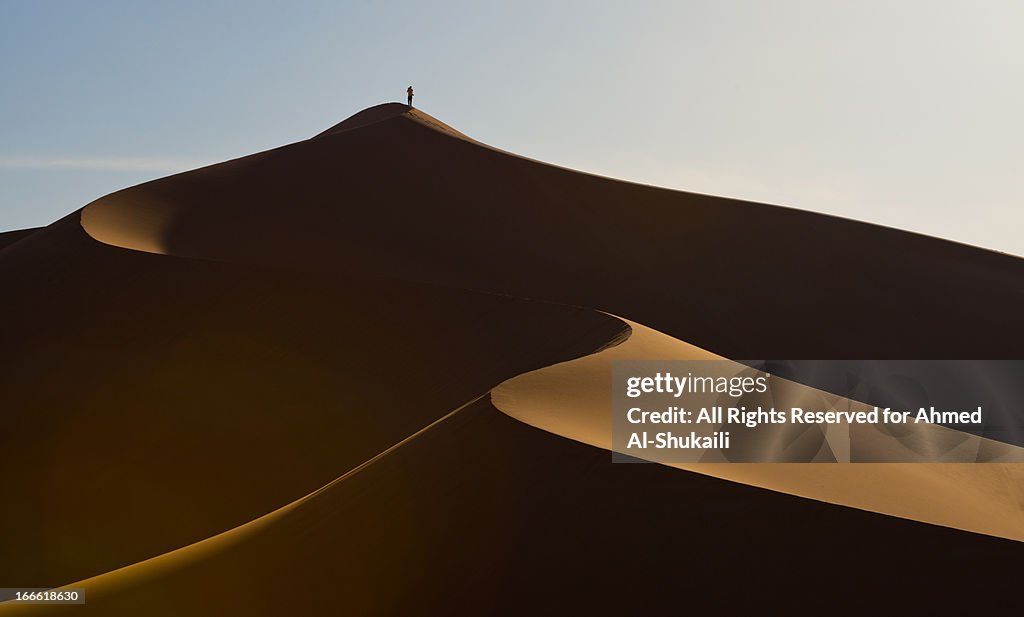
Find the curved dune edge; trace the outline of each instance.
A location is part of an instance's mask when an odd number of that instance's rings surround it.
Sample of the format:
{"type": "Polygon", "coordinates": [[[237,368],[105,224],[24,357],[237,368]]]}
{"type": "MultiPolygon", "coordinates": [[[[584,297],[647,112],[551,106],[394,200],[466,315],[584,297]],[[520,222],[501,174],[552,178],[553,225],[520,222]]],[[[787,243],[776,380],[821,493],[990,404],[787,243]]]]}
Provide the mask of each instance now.
{"type": "Polygon", "coordinates": [[[167,229],[172,223],[176,212],[174,208],[157,201],[139,198],[141,192],[130,192],[126,189],[100,198],[82,208],[79,221],[84,232],[93,239],[107,245],[149,253],[165,255],[170,254],[163,239],[167,229]]]}
{"type": "MultiPolygon", "coordinates": [[[[59,589],[85,588],[87,598],[114,594],[149,580],[158,579],[165,574],[187,564],[199,561],[240,543],[271,526],[340,483],[360,472],[382,458],[419,437],[484,398],[486,392],[463,404],[316,490],[292,502],[236,527],[186,546],[107,572],[73,583],[59,587],[59,589]]],[[[24,614],[34,612],[50,612],[54,609],[65,608],[60,605],[21,605],[5,602],[0,604],[0,614],[24,614]]]]}
{"type": "MultiPolygon", "coordinates": [[[[861,464],[811,463],[689,463],[670,465],[680,469],[779,492],[912,520],[1024,542],[1024,464],[1002,463],[885,463],[861,464]]],[[[492,404],[507,415],[544,431],[611,451],[611,372],[613,360],[722,360],[720,356],[626,319],[633,334],[621,344],[590,355],[514,377],[491,391],[492,404]]]]}

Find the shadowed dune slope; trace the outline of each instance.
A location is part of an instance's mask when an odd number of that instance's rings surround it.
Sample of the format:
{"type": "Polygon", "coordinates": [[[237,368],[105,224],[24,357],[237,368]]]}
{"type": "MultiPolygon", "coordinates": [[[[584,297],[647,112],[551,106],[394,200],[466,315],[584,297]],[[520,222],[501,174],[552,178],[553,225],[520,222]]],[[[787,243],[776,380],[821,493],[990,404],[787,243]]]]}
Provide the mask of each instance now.
{"type": "Polygon", "coordinates": [[[0,232],[0,251],[1,251],[8,246],[25,238],[36,232],[40,228],[33,228],[6,232],[0,232]]]}
{"type": "Polygon", "coordinates": [[[456,407],[518,373],[596,350],[625,328],[620,320],[572,308],[414,284],[279,268],[253,267],[151,255],[105,246],[86,236],[72,216],[4,252],[0,262],[0,344],[6,361],[0,375],[0,481],[11,496],[0,510],[0,580],[6,586],[62,585],[171,550],[239,525],[312,491],[456,407]]]}
{"type": "Polygon", "coordinates": [[[126,615],[321,614],[441,615],[606,614],[751,614],[773,606],[788,613],[863,614],[917,612],[940,603],[947,611],[973,613],[980,606],[1014,601],[1019,544],[796,498],[655,465],[610,465],[608,452],[539,431],[505,416],[481,400],[358,473],[253,526],[84,583],[88,600],[85,606],[43,607],[8,614],[126,615]]]}
{"type": "Polygon", "coordinates": [[[1024,329],[1010,327],[1024,307],[1024,259],[888,228],[791,209],[632,184],[563,169],[491,149],[428,124],[423,113],[395,105],[367,110],[377,121],[251,156],[141,185],[102,198],[83,210],[83,226],[97,240],[130,248],[241,263],[301,264],[327,270],[348,270],[436,282],[602,309],[640,322],[724,356],[738,358],[1015,358],[1024,343],[1024,329]]]}

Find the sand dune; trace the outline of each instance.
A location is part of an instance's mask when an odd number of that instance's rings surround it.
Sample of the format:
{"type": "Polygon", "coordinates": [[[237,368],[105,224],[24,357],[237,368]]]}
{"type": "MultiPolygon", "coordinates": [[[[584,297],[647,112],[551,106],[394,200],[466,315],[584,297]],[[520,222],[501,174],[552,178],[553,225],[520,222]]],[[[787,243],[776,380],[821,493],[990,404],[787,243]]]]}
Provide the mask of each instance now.
{"type": "Polygon", "coordinates": [[[413,614],[521,614],[525,613],[662,614],[678,607],[720,614],[754,611],[779,602],[779,593],[795,594],[801,607],[853,614],[873,612],[882,602],[888,611],[915,610],[931,605],[936,583],[945,580],[940,603],[949,610],[973,610],[980,602],[1007,602],[1014,594],[1012,564],[1021,552],[1016,543],[819,503],[656,465],[610,465],[607,452],[528,427],[478,400],[361,469],[292,504],[240,528],[174,552],[75,584],[86,589],[85,606],[0,607],[0,614],[146,615],[413,614]],[[865,593],[864,589],[890,589],[885,594],[865,593]],[[939,551],[942,559],[921,559],[939,551]]]}
{"type": "Polygon", "coordinates": [[[1013,327],[1023,301],[1024,260],[924,236],[798,210],[643,186],[566,170],[488,148],[433,128],[398,104],[373,111],[376,122],[145,184],[99,199],[84,210],[81,221],[89,234],[102,242],[135,249],[239,263],[299,264],[307,267],[418,280],[596,308],[637,321],[728,358],[864,358],[1016,358],[1024,342],[1024,332],[1013,327]],[[939,336],[954,325],[958,336],[939,336]]]}
{"type": "Polygon", "coordinates": [[[1020,487],[1015,469],[899,466],[734,466],[695,474],[659,465],[611,465],[592,417],[604,387],[593,371],[614,354],[710,353],[729,358],[1011,358],[1019,355],[1024,333],[1014,326],[1024,302],[1022,260],[918,235],[796,210],[636,185],[551,166],[484,146],[420,111],[394,104],[369,109],[305,141],[118,191],[39,231],[0,238],[0,339],[7,369],[1,373],[0,481],[13,499],[0,510],[0,582],[5,586],[85,585],[86,606],[0,607],[1,614],[74,612],[81,615],[655,613],[723,609],[722,597],[756,607],[788,588],[807,606],[875,612],[883,588],[888,608],[934,606],[969,608],[984,599],[1011,598],[1019,543],[960,530],[1020,539],[1020,487]],[[627,324],[595,308],[654,328],[609,351],[594,354],[628,335],[627,324]],[[483,395],[503,382],[494,399],[519,421],[494,409],[483,395]],[[832,504],[836,503],[954,527],[949,529],[832,504]],[[942,513],[941,499],[958,501],[942,513]]]}
{"type": "MultiPolygon", "coordinates": [[[[673,467],[800,496],[924,522],[1024,541],[1024,465],[1017,463],[990,464],[972,463],[948,464],[935,463],[855,464],[802,463],[796,464],[672,463],[673,467]]],[[[614,360],[714,360],[720,357],[631,321],[631,336],[621,344],[598,353],[521,375],[500,385],[491,394],[495,406],[516,419],[558,435],[608,450],[612,450],[612,397],[610,377],[614,360]]],[[[1019,454],[1024,449],[995,442],[990,446],[1019,454]]],[[[793,383],[792,389],[800,390],[808,387],[793,383]]],[[[934,430],[951,431],[938,426],[934,430]]]]}
{"type": "Polygon", "coordinates": [[[114,569],[183,546],[253,519],[320,486],[461,403],[524,370],[593,351],[622,328],[621,322],[579,309],[400,282],[337,276],[299,270],[256,268],[148,255],[97,244],[70,218],[51,227],[0,260],[5,299],[0,305],[4,357],[12,359],[0,376],[5,430],[0,431],[0,481],[20,497],[0,508],[0,529],[18,531],[0,542],[0,580],[11,586],[59,585],[114,569]]]}

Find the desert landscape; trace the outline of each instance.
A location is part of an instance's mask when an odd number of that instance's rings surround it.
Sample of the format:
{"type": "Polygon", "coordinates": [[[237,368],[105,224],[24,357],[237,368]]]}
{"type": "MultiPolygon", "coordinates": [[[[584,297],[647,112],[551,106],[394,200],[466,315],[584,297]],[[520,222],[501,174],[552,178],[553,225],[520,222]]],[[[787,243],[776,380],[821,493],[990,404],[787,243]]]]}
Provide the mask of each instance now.
{"type": "Polygon", "coordinates": [[[414,107],[388,102],[362,111],[308,140],[130,187],[101,198],[46,227],[0,234],[0,345],[6,369],[0,376],[5,429],[0,435],[0,477],[9,494],[0,513],[0,587],[84,587],[86,605],[0,605],[0,615],[638,614],[759,612],[768,598],[810,610],[876,615],[901,609],[961,611],[1016,602],[1016,564],[1024,554],[1024,466],[1017,464],[613,464],[610,449],[610,362],[617,359],[1016,359],[1024,343],[1024,259],[886,227],[784,207],[634,184],[550,165],[482,144],[414,107]]]}

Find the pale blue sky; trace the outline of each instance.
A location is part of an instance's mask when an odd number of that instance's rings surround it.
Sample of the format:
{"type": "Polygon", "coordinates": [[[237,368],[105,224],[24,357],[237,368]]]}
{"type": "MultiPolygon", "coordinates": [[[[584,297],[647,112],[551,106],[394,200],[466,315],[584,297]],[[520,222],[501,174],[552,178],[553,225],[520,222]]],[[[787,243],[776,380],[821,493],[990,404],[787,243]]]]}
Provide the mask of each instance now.
{"type": "Polygon", "coordinates": [[[152,178],[303,139],[370,105],[403,98],[406,85],[416,86],[418,107],[477,139],[523,155],[583,170],[663,186],[772,202],[885,224],[1024,255],[1024,3],[1014,0],[946,1],[730,0],[645,2],[549,1],[532,2],[208,1],[191,2],[0,0],[0,231],[46,224],[104,194],[152,178]]]}

